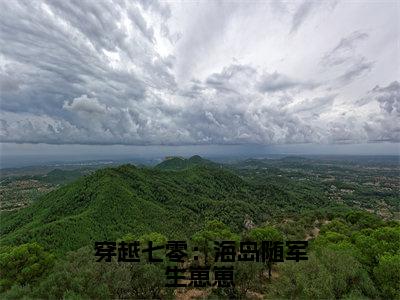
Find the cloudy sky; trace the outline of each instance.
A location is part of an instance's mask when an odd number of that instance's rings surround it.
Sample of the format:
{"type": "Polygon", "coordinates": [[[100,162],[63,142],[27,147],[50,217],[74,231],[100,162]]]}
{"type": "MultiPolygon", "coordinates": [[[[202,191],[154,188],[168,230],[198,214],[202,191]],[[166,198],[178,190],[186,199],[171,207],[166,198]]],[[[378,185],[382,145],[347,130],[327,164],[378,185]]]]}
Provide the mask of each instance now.
{"type": "Polygon", "coordinates": [[[83,145],[240,145],[334,144],[385,143],[400,143],[400,1],[198,1],[112,1],[76,0],[64,1],[0,0],[0,87],[1,91],[0,136],[3,145],[25,145],[41,143],[52,145],[78,144],[83,145]]]}

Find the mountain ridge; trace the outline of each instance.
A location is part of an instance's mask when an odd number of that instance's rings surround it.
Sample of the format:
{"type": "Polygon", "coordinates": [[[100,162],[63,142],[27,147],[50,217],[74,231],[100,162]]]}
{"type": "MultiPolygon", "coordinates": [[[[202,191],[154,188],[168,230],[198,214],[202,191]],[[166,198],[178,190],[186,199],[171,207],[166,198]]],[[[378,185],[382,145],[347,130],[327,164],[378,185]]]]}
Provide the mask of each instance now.
{"type": "Polygon", "coordinates": [[[36,240],[48,248],[53,248],[60,253],[77,249],[95,241],[117,239],[130,232],[137,235],[157,231],[171,238],[187,238],[207,220],[217,219],[222,221],[238,232],[242,230],[245,215],[250,216],[257,224],[266,219],[271,211],[271,205],[276,206],[280,201],[288,202],[289,195],[276,187],[258,188],[246,182],[236,175],[224,169],[201,165],[196,165],[183,170],[167,171],[156,168],[140,168],[130,165],[123,165],[118,167],[102,169],[90,174],[47,194],[28,207],[17,211],[2,213],[1,232],[1,245],[18,244],[36,240]]]}

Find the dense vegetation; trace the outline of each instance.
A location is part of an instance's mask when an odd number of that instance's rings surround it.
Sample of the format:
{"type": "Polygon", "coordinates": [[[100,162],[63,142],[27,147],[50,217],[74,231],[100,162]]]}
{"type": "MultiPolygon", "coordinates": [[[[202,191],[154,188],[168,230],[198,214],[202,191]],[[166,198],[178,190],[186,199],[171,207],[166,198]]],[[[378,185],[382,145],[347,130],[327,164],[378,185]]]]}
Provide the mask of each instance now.
{"type": "MultiPolygon", "coordinates": [[[[153,240],[157,245],[169,240],[185,240],[200,247],[200,261],[214,265],[213,240],[247,241],[280,240],[309,240],[309,261],[270,264],[239,262],[234,263],[235,286],[230,288],[204,288],[198,295],[202,297],[234,297],[307,298],[319,299],[348,298],[372,298],[395,299],[399,297],[400,243],[400,225],[397,221],[351,207],[351,201],[332,201],[331,188],[318,181],[298,180],[309,166],[305,160],[288,159],[273,163],[254,160],[239,163],[228,168],[197,157],[189,159],[171,158],[155,168],[138,168],[131,165],[102,169],[63,186],[43,196],[25,209],[1,212],[0,283],[1,297],[6,299],[33,298],[49,299],[94,298],[98,299],[119,298],[174,298],[178,294],[189,293],[190,288],[165,288],[166,279],[165,274],[166,263],[150,264],[143,261],[139,263],[95,262],[93,247],[95,241],[138,240],[142,242],[153,240]],[[272,279],[267,275],[272,270],[272,279]],[[287,168],[292,168],[289,176],[287,168]]],[[[395,208],[399,203],[398,194],[390,195],[395,208]]],[[[63,180],[63,172],[56,171],[53,175],[63,180]]],[[[185,261],[186,268],[195,263],[190,259],[185,261]]]]}
{"type": "Polygon", "coordinates": [[[26,209],[2,213],[1,227],[1,244],[19,244],[34,241],[39,242],[47,249],[62,253],[80,248],[97,240],[107,239],[115,239],[129,232],[140,234],[155,231],[178,238],[187,237],[208,219],[217,219],[227,224],[235,231],[241,231],[246,217],[257,224],[282,211],[297,211],[317,205],[324,204],[324,200],[309,196],[305,197],[293,193],[289,193],[271,184],[265,185],[252,184],[226,170],[204,166],[197,166],[177,172],[154,169],[137,168],[131,165],[124,165],[119,167],[100,170],[73,183],[49,193],[26,209]]]}

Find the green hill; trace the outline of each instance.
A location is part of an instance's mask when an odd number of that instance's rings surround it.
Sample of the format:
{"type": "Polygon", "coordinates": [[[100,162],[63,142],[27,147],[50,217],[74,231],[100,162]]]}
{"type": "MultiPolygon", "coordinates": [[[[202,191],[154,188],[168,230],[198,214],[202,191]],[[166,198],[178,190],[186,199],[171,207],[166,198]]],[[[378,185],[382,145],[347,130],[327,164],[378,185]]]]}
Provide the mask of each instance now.
{"type": "Polygon", "coordinates": [[[52,184],[63,184],[71,182],[75,180],[86,173],[90,172],[89,171],[84,169],[72,170],[68,170],[54,169],[45,175],[41,176],[36,176],[32,178],[42,181],[43,182],[44,182],[52,184]]]}
{"type": "MultiPolygon", "coordinates": [[[[172,298],[177,292],[165,287],[167,262],[152,265],[143,260],[139,263],[94,262],[93,241],[115,241],[129,234],[128,239],[154,240],[158,244],[165,244],[166,239],[193,242],[210,250],[214,247],[212,240],[219,238],[258,242],[272,240],[295,241],[307,237],[310,241],[306,260],[297,263],[288,261],[274,265],[272,269],[277,276],[267,279],[266,264],[237,261],[234,268],[235,287],[227,289],[209,289],[209,298],[244,298],[250,290],[269,298],[289,298],[294,295],[306,299],[351,299],[355,298],[382,299],[395,299],[399,288],[394,288],[399,281],[399,222],[385,221],[374,215],[332,202],[323,190],[304,180],[296,180],[270,175],[273,168],[257,167],[258,161],[247,161],[243,169],[229,170],[204,164],[200,157],[184,160],[194,162],[181,170],[163,170],[159,168],[140,168],[129,165],[99,170],[45,195],[25,209],[5,212],[0,215],[0,299],[147,299],[172,298]]],[[[200,256],[215,267],[213,251],[200,250],[200,256]]],[[[199,263],[189,259],[186,263],[189,269],[199,263]]],[[[55,170],[51,176],[61,178],[63,174],[55,170]]]]}
{"type": "Polygon", "coordinates": [[[156,169],[140,169],[128,164],[115,168],[103,169],[95,172],[46,195],[29,207],[21,210],[1,213],[1,245],[20,244],[32,241],[36,241],[48,248],[60,253],[70,250],[74,250],[98,240],[114,240],[128,233],[141,234],[156,231],[162,233],[171,238],[183,238],[191,236],[207,219],[218,219],[229,225],[234,231],[241,232],[246,214],[257,223],[266,220],[271,213],[279,210],[282,205],[287,205],[296,200],[283,191],[273,186],[256,187],[246,182],[239,177],[223,169],[201,166],[197,166],[181,171],[164,171],[156,169]]]}
{"type": "Polygon", "coordinates": [[[171,157],[167,158],[162,162],[155,167],[155,168],[165,170],[182,170],[196,166],[206,166],[219,167],[220,165],[216,163],[206,159],[204,159],[197,155],[195,155],[187,159],[180,157],[171,157]]]}

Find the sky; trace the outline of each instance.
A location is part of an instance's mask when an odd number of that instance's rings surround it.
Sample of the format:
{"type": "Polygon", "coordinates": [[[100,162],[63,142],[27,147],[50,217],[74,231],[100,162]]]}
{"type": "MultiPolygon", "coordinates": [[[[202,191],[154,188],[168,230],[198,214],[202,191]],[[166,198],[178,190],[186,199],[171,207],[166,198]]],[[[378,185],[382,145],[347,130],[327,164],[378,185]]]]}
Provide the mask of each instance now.
{"type": "Polygon", "coordinates": [[[293,145],[307,145],[305,152],[317,149],[339,149],[342,144],[348,152],[399,153],[400,135],[400,1],[159,1],[19,0],[0,0],[0,138],[2,155],[46,153],[62,153],[88,151],[113,153],[117,149],[134,149],[138,152],[153,148],[178,149],[196,146],[200,149],[245,149],[284,148],[293,145]]]}

